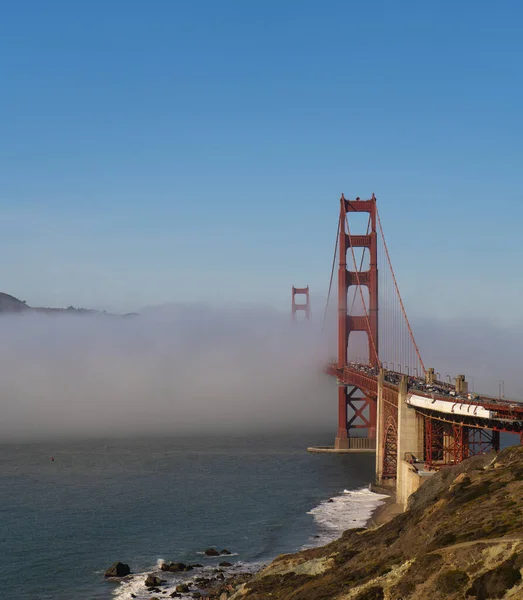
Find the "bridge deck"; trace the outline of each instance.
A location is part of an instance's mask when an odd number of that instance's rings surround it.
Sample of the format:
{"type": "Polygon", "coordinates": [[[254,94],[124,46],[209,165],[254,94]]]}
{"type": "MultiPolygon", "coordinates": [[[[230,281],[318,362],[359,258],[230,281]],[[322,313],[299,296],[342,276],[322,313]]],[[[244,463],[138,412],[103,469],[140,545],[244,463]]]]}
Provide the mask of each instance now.
{"type": "MultiPolygon", "coordinates": [[[[428,385],[422,378],[408,376],[409,404],[417,411],[427,416],[454,423],[459,422],[474,427],[519,433],[523,431],[523,403],[515,400],[501,399],[481,394],[459,395],[453,385],[438,381],[428,385]]],[[[353,362],[341,368],[337,363],[331,363],[325,369],[326,373],[336,377],[341,384],[357,387],[370,398],[377,399],[378,391],[378,368],[353,362]]],[[[398,392],[398,385],[404,374],[393,371],[384,371],[383,401],[397,406],[398,392]]]]}

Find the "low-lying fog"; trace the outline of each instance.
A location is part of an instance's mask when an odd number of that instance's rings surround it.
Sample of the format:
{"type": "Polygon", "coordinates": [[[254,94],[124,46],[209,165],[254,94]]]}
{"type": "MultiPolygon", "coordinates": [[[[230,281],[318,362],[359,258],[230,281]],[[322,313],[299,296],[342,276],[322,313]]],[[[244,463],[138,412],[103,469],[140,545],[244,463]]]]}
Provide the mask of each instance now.
{"type": "MultiPolygon", "coordinates": [[[[183,433],[199,434],[297,429],[336,431],[337,406],[335,381],[320,372],[322,363],[337,352],[332,330],[328,343],[319,333],[319,323],[290,322],[289,315],[262,309],[213,310],[206,307],[191,306],[147,312],[136,318],[30,315],[1,317],[0,372],[1,411],[0,441],[52,438],[183,433]]],[[[523,385],[519,379],[521,338],[519,329],[503,329],[487,322],[461,321],[413,321],[413,327],[427,367],[434,366],[441,376],[465,373],[475,390],[498,395],[499,380],[503,381],[506,396],[523,398],[523,385]]]]}
{"type": "Polygon", "coordinates": [[[335,429],[336,397],[334,382],[320,372],[322,356],[313,331],[303,323],[291,323],[288,316],[256,310],[214,311],[204,307],[180,307],[132,318],[28,315],[20,316],[3,316],[0,320],[3,341],[0,345],[1,439],[42,439],[58,436],[91,436],[193,432],[197,434],[282,429],[290,427],[335,429]]]}

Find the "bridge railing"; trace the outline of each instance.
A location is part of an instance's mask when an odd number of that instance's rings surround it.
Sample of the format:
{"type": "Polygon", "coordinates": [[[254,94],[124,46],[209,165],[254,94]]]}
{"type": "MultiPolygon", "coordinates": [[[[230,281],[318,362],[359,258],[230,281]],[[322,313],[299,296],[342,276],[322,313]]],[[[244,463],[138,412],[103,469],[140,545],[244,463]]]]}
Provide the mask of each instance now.
{"type": "MultiPolygon", "coordinates": [[[[523,402],[493,397],[484,394],[472,393],[465,395],[456,393],[455,386],[447,382],[437,380],[429,384],[422,377],[407,376],[409,392],[413,392],[424,397],[452,402],[471,404],[485,407],[498,413],[500,417],[511,418],[520,418],[523,413],[523,402]]],[[[347,365],[340,368],[336,360],[332,359],[330,363],[324,368],[325,372],[338,378],[341,382],[360,387],[362,391],[377,395],[377,387],[378,367],[373,367],[363,363],[351,362],[347,365]]],[[[385,375],[384,386],[393,392],[397,392],[399,382],[406,374],[400,372],[384,369],[385,375]]]]}

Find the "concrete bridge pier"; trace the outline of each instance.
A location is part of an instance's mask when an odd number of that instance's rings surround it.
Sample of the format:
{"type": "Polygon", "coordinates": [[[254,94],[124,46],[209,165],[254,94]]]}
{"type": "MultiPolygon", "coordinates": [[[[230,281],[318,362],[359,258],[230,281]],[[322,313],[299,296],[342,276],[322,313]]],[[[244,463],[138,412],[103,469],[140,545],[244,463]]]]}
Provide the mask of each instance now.
{"type": "Polygon", "coordinates": [[[385,430],[386,424],[385,413],[389,414],[386,420],[390,421],[391,411],[390,405],[385,412],[384,399],[384,390],[385,372],[381,368],[378,379],[377,420],[376,471],[376,481],[382,485],[396,486],[396,502],[405,507],[409,496],[418,488],[422,480],[414,464],[414,458],[423,461],[424,457],[424,418],[406,404],[408,393],[408,376],[403,376],[398,388],[396,423],[397,438],[396,459],[396,479],[383,480],[383,470],[385,447],[385,430]]]}
{"type": "Polygon", "coordinates": [[[396,502],[400,504],[406,505],[408,498],[419,486],[421,482],[417,469],[413,467],[413,459],[424,460],[424,418],[407,405],[408,383],[408,376],[403,376],[399,385],[398,404],[398,432],[397,455],[396,502]]]}

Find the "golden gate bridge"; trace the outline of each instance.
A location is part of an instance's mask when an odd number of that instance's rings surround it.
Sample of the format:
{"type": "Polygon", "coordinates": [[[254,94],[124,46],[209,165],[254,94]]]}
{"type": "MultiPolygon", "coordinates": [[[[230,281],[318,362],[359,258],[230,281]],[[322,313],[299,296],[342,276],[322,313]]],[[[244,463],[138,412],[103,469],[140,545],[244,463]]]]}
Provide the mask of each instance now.
{"type": "MultiPolygon", "coordinates": [[[[491,450],[500,451],[500,431],[519,435],[518,443],[523,443],[523,403],[469,392],[465,375],[458,374],[454,383],[442,381],[439,373],[425,365],[408,318],[394,271],[382,226],[375,194],[371,198],[350,200],[342,195],[328,292],[322,328],[325,324],[333,298],[334,275],[337,267],[337,322],[338,356],[323,368],[326,373],[337,379],[338,425],[334,446],[329,451],[342,452],[376,452],[376,479],[382,483],[396,483],[399,492],[412,473],[427,474],[445,466],[456,464],[471,456],[491,450]],[[353,232],[358,212],[368,215],[366,232],[353,232]]],[[[292,318],[302,311],[306,319],[310,318],[309,287],[299,288],[292,286],[292,318]]]]}

